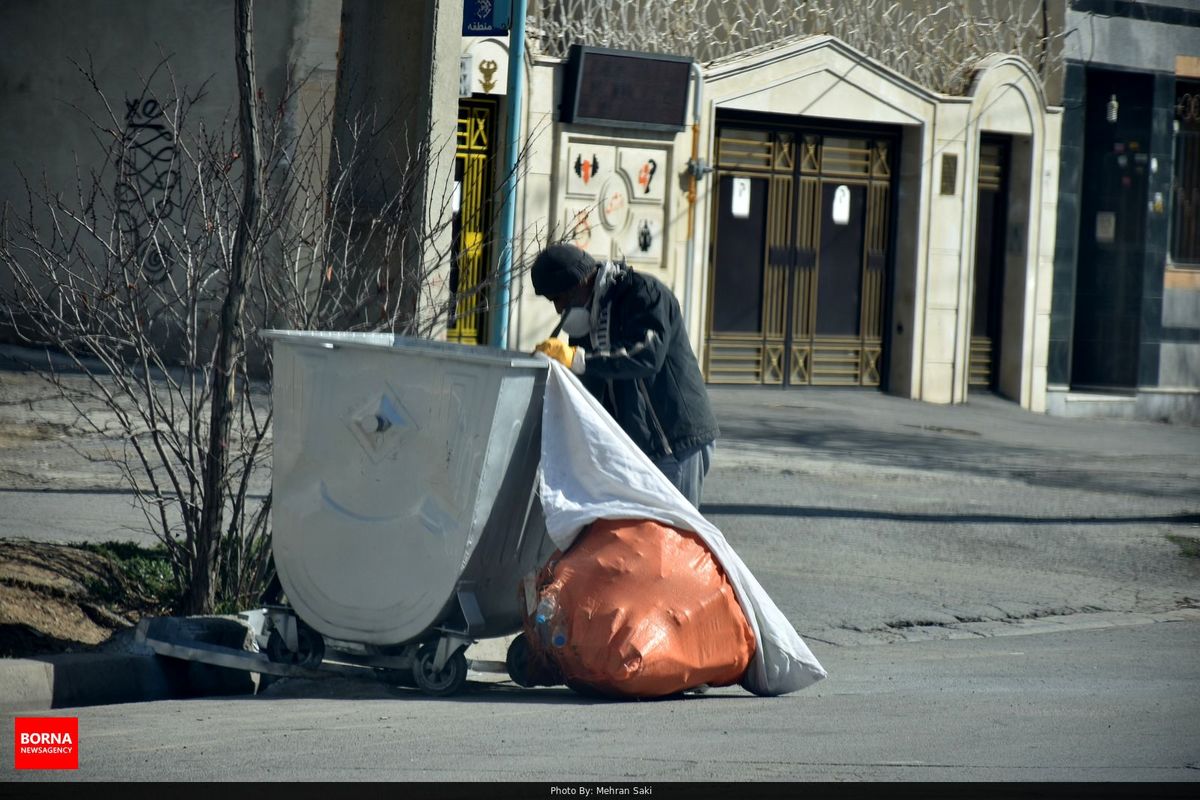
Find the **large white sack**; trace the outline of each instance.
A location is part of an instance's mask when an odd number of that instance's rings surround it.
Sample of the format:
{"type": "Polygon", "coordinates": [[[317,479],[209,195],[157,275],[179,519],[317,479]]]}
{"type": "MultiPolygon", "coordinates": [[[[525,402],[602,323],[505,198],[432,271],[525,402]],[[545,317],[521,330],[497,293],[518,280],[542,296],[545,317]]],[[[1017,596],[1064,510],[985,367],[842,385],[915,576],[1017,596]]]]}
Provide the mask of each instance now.
{"type": "Polygon", "coordinates": [[[564,552],[583,528],[598,519],[649,519],[695,532],[711,550],[731,582],[756,639],[756,653],[741,685],[759,695],[778,695],[802,689],[826,677],[826,671],[717,528],[707,521],[649,460],[570,371],[552,360],[544,401],[539,490],[549,536],[564,552]]]}

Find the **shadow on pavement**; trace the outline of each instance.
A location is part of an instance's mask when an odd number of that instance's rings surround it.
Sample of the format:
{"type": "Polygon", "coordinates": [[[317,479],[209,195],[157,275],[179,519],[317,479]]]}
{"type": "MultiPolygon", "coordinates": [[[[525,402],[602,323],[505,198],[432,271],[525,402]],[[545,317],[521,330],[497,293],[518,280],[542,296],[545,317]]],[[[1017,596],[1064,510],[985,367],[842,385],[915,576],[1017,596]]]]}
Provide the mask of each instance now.
{"type": "Polygon", "coordinates": [[[899,522],[991,524],[1076,525],[1113,525],[1139,523],[1186,524],[1200,524],[1200,513],[1091,517],[1048,517],[995,514],[946,514],[914,513],[759,504],[707,503],[700,507],[704,515],[724,515],[813,518],[873,519],[899,522]]]}
{"type": "Polygon", "coordinates": [[[512,684],[470,680],[458,694],[442,697],[429,696],[416,689],[367,680],[331,679],[327,681],[307,679],[273,682],[268,688],[249,699],[260,701],[337,699],[398,700],[406,702],[502,703],[507,704],[560,706],[586,706],[628,703],[662,703],[679,701],[752,699],[756,696],[749,692],[740,690],[736,693],[683,694],[651,699],[625,699],[582,695],[564,686],[524,688],[512,684]]]}
{"type": "Polygon", "coordinates": [[[1020,481],[1034,486],[1159,497],[1196,497],[1195,457],[1187,450],[1188,429],[1179,430],[1180,451],[1176,454],[1138,453],[1117,447],[1085,447],[1086,442],[1070,442],[1049,435],[1044,446],[1008,443],[971,430],[928,425],[905,425],[921,432],[907,433],[834,424],[825,419],[794,418],[790,419],[720,420],[722,432],[717,446],[744,444],[790,449],[809,458],[890,468],[943,472],[1020,481]]]}

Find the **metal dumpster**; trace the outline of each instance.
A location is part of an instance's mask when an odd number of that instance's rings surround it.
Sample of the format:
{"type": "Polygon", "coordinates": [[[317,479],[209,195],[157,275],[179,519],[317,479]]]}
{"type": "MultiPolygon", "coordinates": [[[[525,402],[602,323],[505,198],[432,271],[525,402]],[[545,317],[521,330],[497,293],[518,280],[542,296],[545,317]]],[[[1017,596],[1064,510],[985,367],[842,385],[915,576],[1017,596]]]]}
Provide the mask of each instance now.
{"type": "Polygon", "coordinates": [[[535,485],[540,450],[541,412],[547,362],[518,353],[379,334],[266,331],[260,335],[272,342],[274,363],[273,542],[275,565],[290,608],[299,622],[277,615],[272,657],[318,667],[327,647],[396,667],[411,663],[418,686],[437,695],[456,690],[463,680],[453,670],[467,671],[461,650],[474,639],[510,634],[520,628],[524,608],[517,595],[521,577],[544,563],[554,547],[547,536],[535,485]]]}

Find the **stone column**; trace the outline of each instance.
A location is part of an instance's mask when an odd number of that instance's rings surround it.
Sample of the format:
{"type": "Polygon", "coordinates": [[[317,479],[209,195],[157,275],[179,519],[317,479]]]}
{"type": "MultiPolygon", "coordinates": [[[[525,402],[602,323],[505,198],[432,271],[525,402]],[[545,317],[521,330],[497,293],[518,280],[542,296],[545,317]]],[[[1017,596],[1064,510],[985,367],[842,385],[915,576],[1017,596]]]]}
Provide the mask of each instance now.
{"type": "MultiPolygon", "coordinates": [[[[421,207],[414,224],[431,233],[416,251],[415,244],[390,259],[411,276],[419,267],[426,276],[419,286],[411,286],[401,301],[406,311],[426,321],[448,302],[449,251],[452,245],[450,220],[453,186],[458,100],[458,60],[461,44],[462,10],[461,0],[345,0],[342,15],[342,53],[338,83],[338,125],[358,114],[375,114],[375,126],[381,133],[372,139],[369,157],[376,174],[363,176],[357,201],[366,209],[382,204],[384,197],[378,193],[381,178],[389,187],[408,177],[410,190],[421,195],[421,207]],[[415,166],[419,180],[411,182],[415,166]]],[[[433,338],[445,338],[444,320],[432,330],[433,338]]],[[[344,147],[349,142],[345,128],[335,134],[344,147]]]]}

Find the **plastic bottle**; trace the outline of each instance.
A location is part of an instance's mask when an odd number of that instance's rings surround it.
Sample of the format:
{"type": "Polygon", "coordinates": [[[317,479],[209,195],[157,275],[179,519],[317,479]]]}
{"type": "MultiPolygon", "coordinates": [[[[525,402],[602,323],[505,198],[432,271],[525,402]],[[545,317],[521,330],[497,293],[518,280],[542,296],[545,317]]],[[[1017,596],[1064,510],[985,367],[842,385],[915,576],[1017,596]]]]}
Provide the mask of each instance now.
{"type": "Polygon", "coordinates": [[[557,648],[563,647],[566,643],[567,639],[565,630],[560,621],[556,619],[557,606],[554,598],[545,594],[540,600],[535,613],[535,622],[538,634],[542,642],[557,648]]]}

